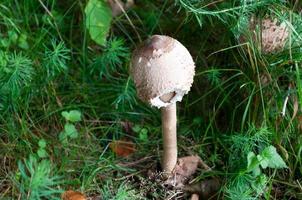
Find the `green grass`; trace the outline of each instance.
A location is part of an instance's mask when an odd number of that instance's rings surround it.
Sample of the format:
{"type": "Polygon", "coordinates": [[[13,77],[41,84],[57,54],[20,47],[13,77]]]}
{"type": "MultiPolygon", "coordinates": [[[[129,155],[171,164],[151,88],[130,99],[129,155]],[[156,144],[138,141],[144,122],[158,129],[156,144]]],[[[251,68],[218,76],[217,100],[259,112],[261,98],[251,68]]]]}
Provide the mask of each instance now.
{"type": "MultiPolygon", "coordinates": [[[[133,82],[128,73],[132,50],[143,40],[153,34],[165,34],[176,38],[188,48],[196,63],[196,74],[191,92],[178,105],[178,140],[179,156],[197,154],[213,169],[208,172],[199,169],[194,181],[200,181],[213,177],[220,178],[222,185],[219,196],[226,199],[302,199],[302,115],[301,111],[302,101],[301,69],[302,65],[301,37],[302,29],[301,10],[302,6],[299,1],[266,0],[254,1],[235,0],[225,1],[197,1],[193,0],[137,1],[135,6],[123,14],[113,19],[106,47],[99,46],[90,37],[86,29],[84,12],[86,1],[31,0],[23,1],[2,0],[0,4],[0,199],[59,199],[62,192],[69,189],[80,191],[91,197],[120,200],[125,199],[163,199],[175,195],[176,191],[163,187],[161,182],[148,178],[150,171],[158,171],[162,148],[160,111],[143,103],[137,98],[133,82]],[[247,27],[248,19],[254,14],[261,17],[272,16],[286,23],[290,30],[290,39],[283,51],[271,54],[263,54],[251,37],[251,31],[247,27]],[[287,165],[286,169],[261,168],[261,174],[256,177],[246,170],[250,151],[257,155],[270,145],[274,146],[287,165]],[[119,157],[109,148],[110,141],[124,139],[134,142],[137,150],[127,158],[119,157]],[[62,116],[62,112],[76,110],[81,112],[81,120],[71,121],[62,116]],[[60,139],[62,132],[67,135],[64,140],[60,139]],[[240,40],[242,35],[246,37],[247,41],[240,40]],[[285,105],[285,114],[280,115],[285,105]]],[[[185,199],[189,194],[177,194],[185,199]]]]}

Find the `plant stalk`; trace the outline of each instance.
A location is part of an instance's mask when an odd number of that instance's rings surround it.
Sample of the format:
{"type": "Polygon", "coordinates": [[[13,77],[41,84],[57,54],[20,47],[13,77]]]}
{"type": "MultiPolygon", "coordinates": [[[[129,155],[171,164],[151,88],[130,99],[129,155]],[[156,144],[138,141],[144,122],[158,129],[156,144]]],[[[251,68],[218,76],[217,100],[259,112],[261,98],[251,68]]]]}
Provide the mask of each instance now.
{"type": "Polygon", "coordinates": [[[164,173],[170,174],[174,168],[176,164],[177,160],[177,130],[176,126],[177,122],[176,107],[176,103],[174,103],[166,107],[161,108],[162,122],[163,143],[163,153],[162,168],[164,173]]]}

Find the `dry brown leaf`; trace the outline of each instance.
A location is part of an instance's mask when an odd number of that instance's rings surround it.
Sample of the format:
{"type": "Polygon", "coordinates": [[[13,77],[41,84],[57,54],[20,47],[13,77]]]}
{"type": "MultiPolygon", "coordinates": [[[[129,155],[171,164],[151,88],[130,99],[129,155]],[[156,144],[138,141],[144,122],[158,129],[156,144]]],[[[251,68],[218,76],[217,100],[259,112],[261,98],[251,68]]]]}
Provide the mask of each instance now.
{"type": "Polygon", "coordinates": [[[184,185],[189,179],[196,171],[201,162],[201,160],[199,156],[189,156],[185,157],[179,158],[175,167],[172,172],[172,175],[167,179],[166,184],[171,185],[178,188],[183,187],[184,185]]]}
{"type": "Polygon", "coordinates": [[[217,194],[219,191],[221,187],[221,185],[220,181],[216,178],[211,178],[213,179],[203,180],[203,181],[188,185],[184,186],[183,190],[190,193],[197,194],[198,194],[200,199],[217,199],[217,194]]]}
{"type": "Polygon", "coordinates": [[[121,140],[115,140],[117,141],[112,141],[109,146],[116,155],[122,157],[126,157],[132,154],[136,151],[134,142],[121,140]]]}
{"type": "Polygon", "coordinates": [[[85,195],[79,192],[71,190],[69,190],[65,191],[62,195],[62,200],[86,200],[86,199],[85,195]]]}

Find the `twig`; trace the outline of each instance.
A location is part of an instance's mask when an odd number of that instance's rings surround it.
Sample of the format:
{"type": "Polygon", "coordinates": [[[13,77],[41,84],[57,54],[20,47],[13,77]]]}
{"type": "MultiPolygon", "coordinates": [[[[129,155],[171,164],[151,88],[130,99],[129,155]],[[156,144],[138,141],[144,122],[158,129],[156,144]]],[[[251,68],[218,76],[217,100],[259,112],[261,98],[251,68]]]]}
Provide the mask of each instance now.
{"type": "Polygon", "coordinates": [[[142,40],[134,25],[129,17],[126,12],[123,6],[124,5],[120,5],[122,4],[117,0],[115,0],[116,3],[120,8],[125,15],[130,24],[138,38],[140,43],[142,42],[142,40]]]}
{"type": "Polygon", "coordinates": [[[283,118],[285,116],[287,105],[290,95],[291,86],[289,84],[288,89],[287,96],[286,96],[283,106],[281,114],[283,118]]]}
{"type": "Polygon", "coordinates": [[[285,99],[283,106],[283,107],[281,114],[283,118],[285,115],[287,105],[289,97],[289,94],[288,94],[285,99]]]}
{"type": "Polygon", "coordinates": [[[134,176],[134,175],[141,174],[145,169],[141,170],[140,170],[136,172],[130,174],[122,177],[120,178],[116,178],[112,180],[116,181],[119,181],[127,179],[134,176]]]}
{"type": "Polygon", "coordinates": [[[299,186],[301,191],[302,191],[302,187],[299,181],[300,180],[296,180],[296,181],[299,186]]]}
{"type": "Polygon", "coordinates": [[[166,199],[166,200],[170,200],[177,196],[178,195],[183,193],[183,192],[179,190],[180,191],[177,190],[176,192],[166,199]]]}
{"type": "Polygon", "coordinates": [[[200,158],[199,163],[198,162],[199,166],[200,166],[204,168],[205,170],[209,171],[213,170],[200,158]]]}

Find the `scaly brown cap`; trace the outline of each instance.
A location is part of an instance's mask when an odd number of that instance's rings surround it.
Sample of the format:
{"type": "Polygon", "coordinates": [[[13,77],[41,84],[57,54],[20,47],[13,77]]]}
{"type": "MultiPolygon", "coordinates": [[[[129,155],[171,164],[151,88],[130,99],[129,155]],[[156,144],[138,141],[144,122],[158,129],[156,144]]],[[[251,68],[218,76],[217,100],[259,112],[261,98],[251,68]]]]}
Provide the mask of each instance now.
{"type": "MultiPolygon", "coordinates": [[[[263,54],[269,54],[279,52],[283,50],[288,42],[289,38],[289,33],[290,35],[289,28],[284,20],[280,22],[275,18],[267,17],[260,20],[260,19],[255,17],[254,15],[250,18],[248,30],[251,37],[251,41],[255,43],[257,48],[262,51],[263,54]],[[259,29],[261,31],[256,31],[259,29]]],[[[247,42],[247,35],[242,35],[241,38],[241,42],[247,42]]]]}

